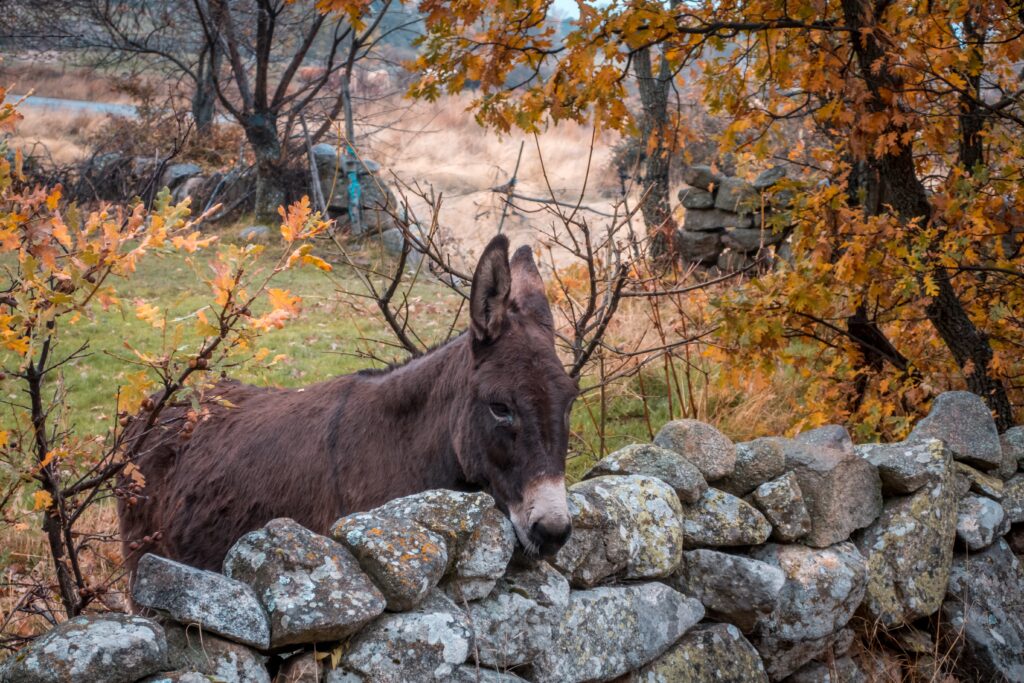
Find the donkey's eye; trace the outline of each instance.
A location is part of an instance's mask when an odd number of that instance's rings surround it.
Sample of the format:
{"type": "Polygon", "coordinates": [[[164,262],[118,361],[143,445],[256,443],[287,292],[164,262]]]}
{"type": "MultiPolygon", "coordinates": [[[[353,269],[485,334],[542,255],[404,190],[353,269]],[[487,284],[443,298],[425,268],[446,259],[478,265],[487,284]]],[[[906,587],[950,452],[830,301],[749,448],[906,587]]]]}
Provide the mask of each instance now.
{"type": "Polygon", "coordinates": [[[499,423],[506,424],[510,424],[513,420],[513,414],[510,408],[506,404],[498,402],[489,403],[489,409],[492,415],[499,423]]]}

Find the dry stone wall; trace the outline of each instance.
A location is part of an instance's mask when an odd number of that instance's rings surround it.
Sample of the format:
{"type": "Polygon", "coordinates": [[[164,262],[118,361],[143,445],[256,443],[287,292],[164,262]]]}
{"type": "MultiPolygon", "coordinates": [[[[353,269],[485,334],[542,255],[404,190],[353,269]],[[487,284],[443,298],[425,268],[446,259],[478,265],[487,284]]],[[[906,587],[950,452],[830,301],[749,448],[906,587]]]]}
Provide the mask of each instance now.
{"type": "Polygon", "coordinates": [[[486,494],[431,490],[338,520],[326,537],[281,518],[241,538],[229,552],[221,573],[202,571],[150,554],[141,560],[132,598],[146,616],[99,614],[80,617],[58,626],[0,665],[2,683],[61,681],[99,683],[224,681],[229,682],[374,682],[439,681],[507,683],[768,681],[815,682],[899,681],[904,662],[920,671],[939,670],[936,642],[949,642],[960,680],[1024,681],[1024,427],[999,434],[981,398],[954,391],[938,397],[930,415],[901,443],[855,445],[844,428],[829,425],[788,438],[763,438],[737,445],[709,425],[687,419],[667,423],[651,443],[626,447],[599,461],[567,494],[575,529],[568,543],[548,562],[520,556],[511,525],[486,494]],[[855,640],[881,632],[905,649],[853,646],[855,640]]]}
{"type": "Polygon", "coordinates": [[[730,271],[747,267],[762,255],[767,247],[781,244],[791,231],[789,207],[794,197],[793,191],[780,185],[786,175],[786,167],[778,166],[765,171],[752,182],[736,177],[725,176],[707,166],[696,165],[685,168],[682,179],[688,185],[679,191],[678,198],[685,211],[684,226],[675,233],[675,249],[684,262],[706,266],[717,266],[720,270],[730,271]]]}

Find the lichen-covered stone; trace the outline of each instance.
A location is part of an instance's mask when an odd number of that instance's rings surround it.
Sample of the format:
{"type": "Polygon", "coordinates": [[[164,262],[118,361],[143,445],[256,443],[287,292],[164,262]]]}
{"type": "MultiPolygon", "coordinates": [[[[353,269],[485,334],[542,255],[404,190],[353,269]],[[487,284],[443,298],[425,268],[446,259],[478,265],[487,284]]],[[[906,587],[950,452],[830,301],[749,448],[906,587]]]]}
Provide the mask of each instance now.
{"type": "Polygon", "coordinates": [[[880,518],[855,539],[858,547],[867,560],[868,572],[867,592],[862,608],[865,615],[885,627],[895,627],[932,614],[941,606],[952,560],[956,532],[957,502],[953,485],[953,463],[947,449],[944,476],[939,482],[925,487],[911,496],[889,499],[880,518]]]}
{"type": "Polygon", "coordinates": [[[760,194],[748,181],[735,177],[725,177],[721,182],[716,193],[715,204],[716,209],[743,214],[752,213],[760,207],[760,194]]]}
{"type": "Polygon", "coordinates": [[[167,643],[167,666],[172,669],[195,671],[223,683],[269,683],[270,679],[265,663],[266,658],[242,645],[219,638],[196,626],[184,627],[178,624],[168,623],[164,625],[167,643]]]}
{"type": "Polygon", "coordinates": [[[907,440],[916,441],[934,438],[942,440],[952,452],[955,459],[985,470],[998,469],[1002,460],[1002,452],[997,429],[990,410],[979,396],[966,391],[951,391],[939,395],[935,400],[928,416],[917,423],[907,440]]]}
{"type": "Polygon", "coordinates": [[[515,532],[509,519],[494,507],[485,511],[480,523],[460,552],[451,575],[446,582],[444,587],[447,593],[459,604],[465,601],[477,600],[489,594],[504,573],[515,549],[516,539],[515,532]]]}
{"type": "Polygon", "coordinates": [[[982,496],[970,495],[959,500],[956,527],[956,536],[958,541],[971,551],[981,550],[991,545],[996,539],[1009,531],[1010,525],[1002,507],[998,502],[982,496]]]}
{"type": "Polygon", "coordinates": [[[528,669],[525,677],[536,683],[572,683],[595,680],[609,680],[648,663],[660,655],[703,617],[704,610],[699,601],[687,597],[661,583],[645,583],[625,586],[599,588],[571,592],[568,608],[556,630],[551,648],[541,654],[528,669]]]}
{"type": "Polygon", "coordinates": [[[857,445],[855,449],[858,455],[876,467],[880,477],[884,495],[901,495],[912,494],[924,486],[937,483],[944,477],[947,469],[947,457],[942,442],[936,439],[927,439],[922,441],[885,444],[877,443],[857,445]]]}
{"type": "MultiPolygon", "coordinates": [[[[795,473],[806,506],[811,517],[812,529],[802,540],[809,545],[823,548],[847,540],[853,531],[867,526],[876,519],[882,508],[881,486],[877,469],[853,452],[852,444],[847,448],[835,447],[835,441],[810,443],[807,435],[801,440],[781,440],[784,450],[787,469],[795,473]]],[[[827,433],[819,432],[823,438],[827,433]]]]}
{"type": "Polygon", "coordinates": [[[341,661],[348,668],[366,677],[371,681],[450,681],[456,670],[469,658],[473,642],[472,629],[467,616],[442,592],[435,590],[412,611],[384,615],[351,638],[341,661]]]}
{"type": "Polygon", "coordinates": [[[708,191],[715,189],[719,186],[723,178],[723,176],[716,172],[711,167],[704,165],[694,165],[685,167],[681,174],[683,182],[693,187],[708,191]]]}
{"type": "Polygon", "coordinates": [[[446,544],[441,536],[427,529],[415,520],[380,515],[375,511],[352,514],[337,521],[331,530],[331,536],[348,548],[385,597],[388,611],[409,610],[424,599],[443,577],[449,561],[446,544]]]}
{"type": "Polygon", "coordinates": [[[824,660],[834,659],[844,654],[849,648],[854,636],[852,629],[845,628],[834,633],[818,638],[793,641],[771,637],[762,637],[753,641],[760,655],[770,681],[782,681],[813,660],[817,659],[824,660]]]}
{"type": "Polygon", "coordinates": [[[246,584],[217,573],[198,569],[152,554],[146,554],[139,561],[132,588],[132,597],[135,604],[168,616],[183,624],[198,624],[206,631],[258,649],[268,649],[270,641],[270,627],[268,617],[252,588],[246,584]]]}
{"type": "Polygon", "coordinates": [[[850,454],[854,452],[854,445],[848,431],[842,425],[825,425],[802,432],[793,439],[802,444],[841,451],[850,454]]]}
{"type": "Polygon", "coordinates": [[[469,605],[468,612],[476,640],[476,656],[480,664],[500,670],[505,670],[527,664],[552,646],[554,632],[560,624],[569,601],[570,589],[567,580],[547,563],[539,562],[535,567],[510,569],[489,596],[469,605]]]}
{"type": "Polygon", "coordinates": [[[966,645],[961,660],[965,673],[974,674],[968,680],[991,681],[1024,681],[1024,573],[1024,567],[1001,538],[982,553],[956,556],[950,576],[948,597],[943,605],[943,612],[951,632],[966,645]]]}
{"type": "Polygon", "coordinates": [[[813,640],[823,638],[838,631],[847,624],[864,597],[867,579],[865,560],[852,543],[844,542],[822,550],[799,545],[784,545],[771,543],[750,552],[753,558],[780,568],[785,575],[786,581],[779,595],[775,610],[759,621],[757,630],[758,636],[793,641],[813,640]]]}
{"type": "Polygon", "coordinates": [[[1006,482],[1003,491],[1002,505],[1009,521],[1014,524],[1024,522],[1024,474],[1018,474],[1006,482]]]}
{"type": "Polygon", "coordinates": [[[709,209],[714,207],[714,195],[709,191],[694,187],[684,187],[678,191],[678,198],[683,207],[687,209],[709,209]]]}
{"type": "Polygon", "coordinates": [[[747,641],[736,627],[730,624],[704,624],[693,628],[661,656],[621,680],[626,683],[767,683],[768,679],[759,655],[752,645],[747,641]]]}
{"type": "MultiPolygon", "coordinates": [[[[193,671],[172,671],[156,674],[139,680],[138,683],[210,683],[210,678],[204,674],[193,671]]],[[[1,675],[0,680],[4,680],[1,675]]]]}
{"type": "Polygon", "coordinates": [[[732,623],[745,632],[751,632],[760,618],[767,616],[775,607],[786,579],[782,570],[770,564],[739,555],[732,555],[707,549],[698,549],[684,552],[680,570],[670,581],[670,585],[684,594],[700,600],[712,618],[732,623]]]}
{"type": "Polygon", "coordinates": [[[760,485],[752,495],[755,506],[765,515],[772,527],[772,539],[782,542],[793,542],[805,536],[811,531],[811,520],[803,499],[796,475],[790,472],[778,478],[760,485]]]}
{"type": "Polygon", "coordinates": [[[667,422],[656,435],[654,441],[656,445],[675,451],[698,468],[708,483],[728,476],[734,472],[736,461],[736,447],[726,436],[710,425],[691,419],[681,419],[667,422]]]}
{"type": "Polygon", "coordinates": [[[969,483],[969,490],[982,495],[998,500],[1002,500],[1005,494],[1006,482],[993,474],[984,473],[962,462],[956,462],[955,467],[956,471],[965,477],[969,483]]]}
{"type": "Polygon", "coordinates": [[[644,475],[662,480],[675,490],[682,503],[695,503],[709,486],[698,468],[676,452],[653,444],[633,444],[625,447],[608,455],[593,466],[584,474],[583,479],[587,479],[607,475],[644,475]]]}
{"type": "Polygon", "coordinates": [[[113,613],[100,615],[76,617],[59,625],[36,639],[9,658],[0,678],[6,683],[130,683],[166,668],[167,646],[164,631],[157,623],[140,617],[113,613]]]}
{"type": "Polygon", "coordinates": [[[848,656],[843,656],[829,663],[819,662],[812,662],[806,665],[787,679],[787,683],[867,683],[869,679],[868,674],[864,672],[855,660],[848,656]]]}
{"type": "Polygon", "coordinates": [[[1011,459],[1017,461],[1017,468],[1024,468],[1024,426],[1016,426],[1009,429],[1000,436],[1000,444],[1005,458],[1011,459]]]}
{"type": "Polygon", "coordinates": [[[451,679],[452,683],[526,683],[523,679],[511,673],[498,671],[469,665],[463,665],[457,669],[451,679]]]}
{"type": "Polygon", "coordinates": [[[767,540],[771,532],[771,525],[759,511],[741,499],[719,490],[712,488],[706,491],[695,505],[683,506],[681,514],[684,547],[691,548],[705,546],[720,547],[754,545],[762,543],[767,540]]]}
{"type": "Polygon", "coordinates": [[[272,649],[288,645],[341,639],[357,630],[380,614],[385,606],[384,597],[359,567],[358,563],[344,547],[328,538],[318,535],[289,519],[274,519],[261,529],[245,534],[229,551],[224,562],[225,575],[251,585],[270,617],[272,649]]]}
{"type": "Polygon", "coordinates": [[[722,242],[725,246],[742,253],[754,252],[767,246],[775,244],[782,240],[784,236],[781,232],[776,233],[770,229],[762,230],[758,228],[729,228],[722,236],[722,242]]]}
{"type": "Polygon", "coordinates": [[[390,501],[371,511],[379,516],[390,516],[398,519],[415,520],[429,530],[441,536],[445,541],[450,561],[454,562],[464,545],[472,535],[481,521],[485,512],[494,507],[494,500],[488,494],[479,492],[464,492],[442,489],[422,492],[390,501]]]}
{"type": "Polygon", "coordinates": [[[740,497],[748,495],[763,483],[778,478],[786,472],[784,452],[782,446],[783,440],[773,437],[763,437],[747,442],[736,443],[736,459],[733,473],[716,483],[716,488],[740,497]]]}
{"type": "Polygon", "coordinates": [[[638,475],[596,477],[570,487],[568,503],[574,530],[572,536],[554,558],[554,565],[567,574],[574,587],[590,587],[613,575],[627,579],[667,577],[678,567],[683,545],[683,532],[680,525],[682,510],[677,495],[669,485],[659,479],[638,475]]]}

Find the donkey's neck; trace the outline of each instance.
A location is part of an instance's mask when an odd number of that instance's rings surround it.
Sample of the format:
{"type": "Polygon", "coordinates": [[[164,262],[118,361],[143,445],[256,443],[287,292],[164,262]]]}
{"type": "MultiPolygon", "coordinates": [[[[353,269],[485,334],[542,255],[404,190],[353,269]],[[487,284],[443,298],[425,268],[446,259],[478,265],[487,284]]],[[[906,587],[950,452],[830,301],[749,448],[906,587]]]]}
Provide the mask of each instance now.
{"type": "Polygon", "coordinates": [[[357,381],[363,405],[359,408],[362,419],[368,421],[373,433],[363,434],[373,451],[362,449],[364,458],[372,458],[374,468],[389,479],[384,482],[392,488],[397,481],[410,493],[435,488],[472,488],[457,460],[452,433],[454,414],[469,387],[468,381],[472,362],[468,336],[463,335],[440,347],[403,365],[382,373],[360,376],[357,381]]]}

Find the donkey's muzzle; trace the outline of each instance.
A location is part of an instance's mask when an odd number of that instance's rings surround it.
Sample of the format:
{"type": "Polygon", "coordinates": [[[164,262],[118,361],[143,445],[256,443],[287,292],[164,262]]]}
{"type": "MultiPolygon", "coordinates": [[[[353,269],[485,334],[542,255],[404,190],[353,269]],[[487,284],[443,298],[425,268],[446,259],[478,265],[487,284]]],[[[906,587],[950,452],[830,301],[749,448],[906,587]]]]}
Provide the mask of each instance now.
{"type": "Polygon", "coordinates": [[[571,522],[556,522],[552,523],[544,520],[540,520],[533,523],[529,530],[529,537],[541,556],[548,557],[555,555],[570,537],[572,530],[571,522]]]}

